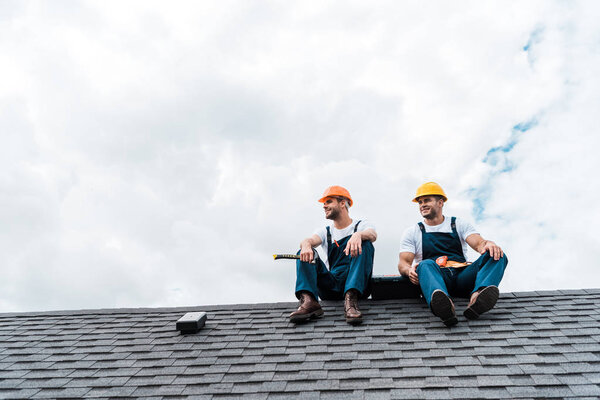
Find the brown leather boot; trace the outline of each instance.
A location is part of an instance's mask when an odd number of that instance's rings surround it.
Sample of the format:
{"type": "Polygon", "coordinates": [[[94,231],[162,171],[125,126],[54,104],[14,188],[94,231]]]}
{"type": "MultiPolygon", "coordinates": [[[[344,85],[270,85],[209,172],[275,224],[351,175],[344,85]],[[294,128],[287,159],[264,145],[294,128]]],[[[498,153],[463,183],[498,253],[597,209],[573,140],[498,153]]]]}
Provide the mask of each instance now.
{"type": "Polygon", "coordinates": [[[302,292],[300,295],[300,305],[298,309],[290,314],[289,318],[291,322],[295,323],[299,323],[304,322],[312,318],[317,318],[323,315],[323,311],[320,305],[316,299],[310,294],[306,292],[302,292]]]}
{"type": "Polygon", "coordinates": [[[362,314],[358,307],[358,291],[350,289],[346,292],[345,297],[344,305],[346,322],[353,325],[360,324],[362,321],[362,314]]]}
{"type": "Polygon", "coordinates": [[[495,286],[488,286],[480,289],[472,295],[468,308],[463,313],[466,318],[471,319],[477,319],[481,314],[486,312],[492,309],[495,305],[499,297],[499,289],[495,286]]]}

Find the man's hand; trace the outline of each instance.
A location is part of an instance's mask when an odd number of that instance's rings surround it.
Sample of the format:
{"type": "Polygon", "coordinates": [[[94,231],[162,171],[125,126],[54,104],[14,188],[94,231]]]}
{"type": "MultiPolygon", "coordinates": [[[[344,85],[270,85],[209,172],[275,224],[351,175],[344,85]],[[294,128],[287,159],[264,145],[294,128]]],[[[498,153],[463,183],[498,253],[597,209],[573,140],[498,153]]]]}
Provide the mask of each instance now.
{"type": "Polygon", "coordinates": [[[472,249],[483,255],[485,252],[489,252],[490,256],[494,258],[497,262],[504,254],[501,248],[492,241],[483,239],[480,234],[474,234],[469,235],[466,239],[466,241],[472,249]]]}
{"type": "Polygon", "coordinates": [[[300,256],[300,260],[304,262],[312,263],[313,262],[314,254],[313,249],[309,243],[305,241],[306,242],[302,242],[301,247],[300,256]]]}
{"type": "Polygon", "coordinates": [[[490,256],[494,258],[494,260],[498,260],[503,256],[503,252],[502,249],[493,242],[488,240],[486,240],[482,249],[481,254],[484,254],[486,251],[489,252],[490,256]]]}
{"type": "Polygon", "coordinates": [[[419,280],[418,275],[416,269],[418,265],[419,264],[416,264],[411,266],[408,272],[408,276],[410,281],[415,285],[419,285],[419,280]]]}
{"type": "Polygon", "coordinates": [[[347,243],[345,250],[344,248],[344,252],[347,256],[350,253],[351,257],[355,257],[360,254],[362,254],[362,236],[360,232],[355,232],[350,238],[347,243]]]}
{"type": "Polygon", "coordinates": [[[314,258],[314,248],[322,244],[322,240],[318,235],[314,234],[314,235],[301,241],[300,246],[300,261],[312,263],[314,258]]]}

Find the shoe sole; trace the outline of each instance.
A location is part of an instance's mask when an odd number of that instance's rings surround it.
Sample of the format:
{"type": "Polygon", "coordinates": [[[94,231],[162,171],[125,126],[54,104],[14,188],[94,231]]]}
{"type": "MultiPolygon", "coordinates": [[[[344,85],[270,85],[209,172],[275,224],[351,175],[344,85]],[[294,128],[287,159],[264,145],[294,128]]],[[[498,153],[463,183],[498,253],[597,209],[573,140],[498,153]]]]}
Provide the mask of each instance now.
{"type": "Polygon", "coordinates": [[[289,318],[291,323],[300,323],[308,321],[310,319],[317,319],[321,317],[324,313],[323,309],[319,309],[310,313],[301,315],[297,315],[289,318]]]}
{"type": "Polygon", "coordinates": [[[353,325],[357,325],[362,323],[362,317],[358,318],[346,318],[346,322],[349,324],[353,325]]]}
{"type": "Polygon", "coordinates": [[[453,309],[452,303],[450,299],[443,291],[437,291],[433,293],[430,305],[433,314],[441,319],[445,325],[449,327],[457,324],[458,320],[453,309]]]}
{"type": "Polygon", "coordinates": [[[480,315],[492,309],[495,305],[499,297],[499,289],[495,286],[488,286],[481,291],[478,296],[474,304],[469,307],[464,311],[463,315],[468,319],[473,320],[479,318],[480,315]]]}

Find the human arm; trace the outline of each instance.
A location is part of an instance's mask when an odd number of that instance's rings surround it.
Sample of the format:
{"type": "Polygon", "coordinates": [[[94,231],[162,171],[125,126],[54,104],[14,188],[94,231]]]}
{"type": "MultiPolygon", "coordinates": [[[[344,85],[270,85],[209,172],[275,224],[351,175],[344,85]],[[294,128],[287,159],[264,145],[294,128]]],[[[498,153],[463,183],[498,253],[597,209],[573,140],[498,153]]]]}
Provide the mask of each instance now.
{"type": "Polygon", "coordinates": [[[398,268],[399,272],[404,276],[408,276],[408,277],[412,284],[418,285],[419,281],[416,269],[417,264],[413,266],[413,262],[415,257],[414,253],[406,252],[401,252],[399,255],[399,259],[398,268]]]}
{"type": "Polygon", "coordinates": [[[373,243],[377,238],[377,234],[375,230],[371,228],[369,228],[362,231],[358,231],[353,234],[348,241],[344,251],[346,255],[350,254],[353,258],[359,254],[362,254],[362,241],[367,240],[373,243]]]}
{"type": "Polygon", "coordinates": [[[476,251],[481,254],[484,254],[485,252],[489,252],[490,256],[494,258],[494,260],[499,260],[504,254],[501,248],[492,241],[486,240],[479,234],[470,234],[466,239],[467,244],[476,251]]]}
{"type": "Polygon", "coordinates": [[[322,240],[316,233],[310,237],[303,240],[300,244],[300,260],[304,262],[312,262],[314,257],[313,248],[318,246],[322,244],[322,240]]]}

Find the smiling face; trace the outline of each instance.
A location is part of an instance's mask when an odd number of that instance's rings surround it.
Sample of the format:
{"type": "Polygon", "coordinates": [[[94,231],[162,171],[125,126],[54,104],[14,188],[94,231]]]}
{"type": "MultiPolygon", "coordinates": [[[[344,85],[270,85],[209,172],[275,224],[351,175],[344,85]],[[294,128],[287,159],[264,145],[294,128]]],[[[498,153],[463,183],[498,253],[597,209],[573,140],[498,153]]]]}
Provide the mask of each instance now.
{"type": "Polygon", "coordinates": [[[427,219],[432,220],[442,214],[442,210],[444,202],[444,200],[437,196],[422,196],[417,199],[419,206],[419,210],[423,218],[427,219]]]}
{"type": "Polygon", "coordinates": [[[324,200],[323,207],[325,214],[326,219],[335,220],[340,214],[343,206],[345,208],[344,200],[341,201],[333,197],[329,197],[324,200]]]}

